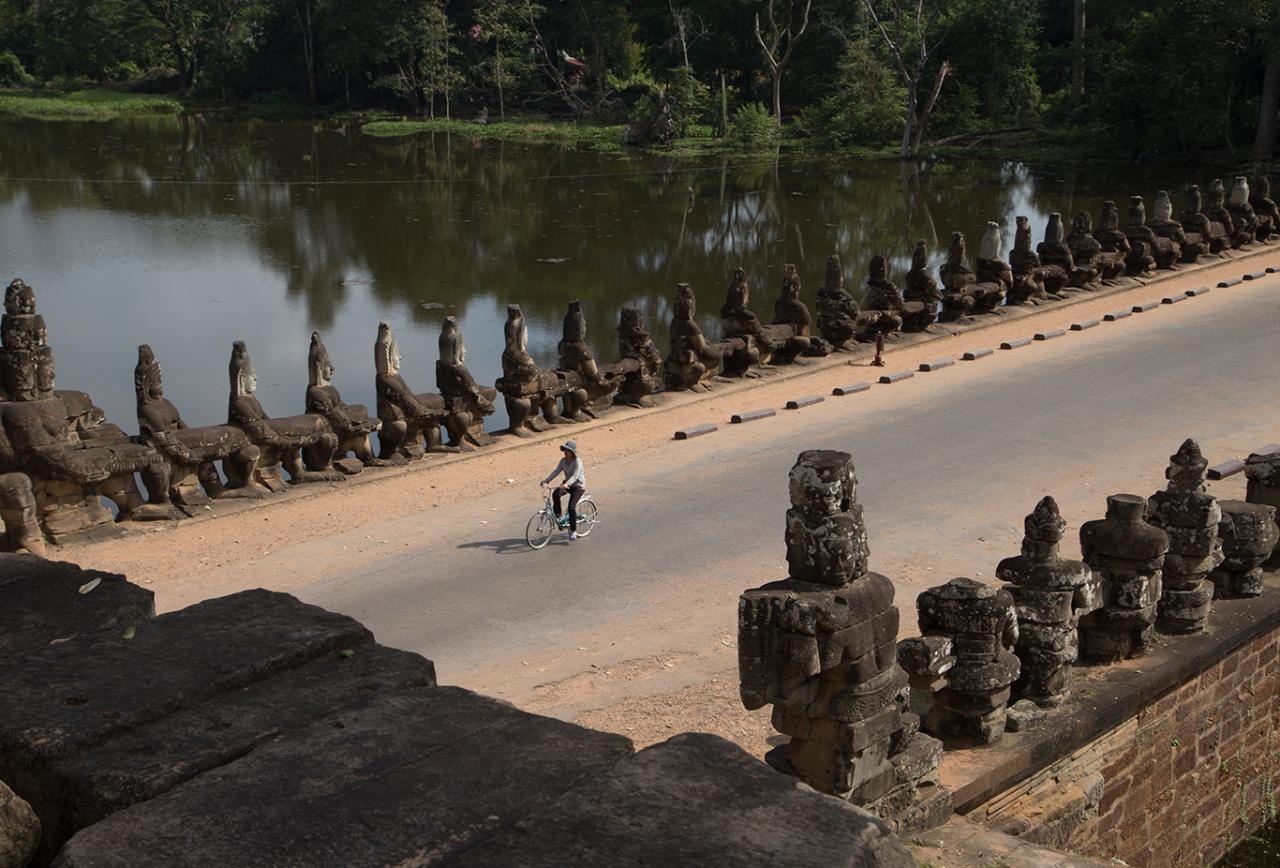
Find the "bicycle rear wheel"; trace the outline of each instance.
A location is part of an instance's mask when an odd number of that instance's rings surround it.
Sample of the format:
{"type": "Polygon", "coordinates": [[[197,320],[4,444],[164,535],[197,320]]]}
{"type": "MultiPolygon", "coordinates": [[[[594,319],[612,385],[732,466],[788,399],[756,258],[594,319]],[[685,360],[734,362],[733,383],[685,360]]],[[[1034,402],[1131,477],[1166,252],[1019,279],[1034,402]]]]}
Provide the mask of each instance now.
{"type": "Polygon", "coordinates": [[[543,511],[539,511],[530,518],[526,530],[526,542],[533,549],[540,549],[546,546],[555,532],[555,522],[543,511]]]}
{"type": "Polygon", "coordinates": [[[590,533],[596,523],[598,512],[596,504],[592,501],[583,501],[578,504],[576,513],[577,515],[577,532],[580,537],[584,537],[590,533]]]}

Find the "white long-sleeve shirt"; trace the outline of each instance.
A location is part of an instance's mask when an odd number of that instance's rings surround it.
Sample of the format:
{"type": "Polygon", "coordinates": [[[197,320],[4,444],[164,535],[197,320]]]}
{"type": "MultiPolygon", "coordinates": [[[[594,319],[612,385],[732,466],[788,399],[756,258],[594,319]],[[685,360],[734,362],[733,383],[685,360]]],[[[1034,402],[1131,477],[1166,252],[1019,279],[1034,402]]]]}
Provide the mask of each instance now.
{"type": "Polygon", "coordinates": [[[558,474],[563,473],[565,478],[563,483],[567,488],[577,484],[585,487],[585,475],[584,466],[581,460],[575,456],[574,459],[562,458],[553,471],[547,478],[543,480],[543,484],[551,482],[558,474]]]}

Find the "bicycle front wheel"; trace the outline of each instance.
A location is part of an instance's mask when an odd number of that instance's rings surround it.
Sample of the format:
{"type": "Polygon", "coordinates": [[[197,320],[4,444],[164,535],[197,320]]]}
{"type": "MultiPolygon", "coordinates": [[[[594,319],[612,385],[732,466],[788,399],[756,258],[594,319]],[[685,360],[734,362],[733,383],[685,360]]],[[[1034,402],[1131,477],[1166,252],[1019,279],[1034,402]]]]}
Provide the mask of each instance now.
{"type": "Polygon", "coordinates": [[[577,517],[577,532],[579,536],[584,537],[590,533],[596,523],[598,511],[596,504],[592,501],[584,501],[579,503],[576,511],[577,517]]]}
{"type": "Polygon", "coordinates": [[[540,549],[546,546],[550,540],[555,530],[555,523],[543,510],[531,516],[526,529],[526,542],[533,549],[540,549]]]}

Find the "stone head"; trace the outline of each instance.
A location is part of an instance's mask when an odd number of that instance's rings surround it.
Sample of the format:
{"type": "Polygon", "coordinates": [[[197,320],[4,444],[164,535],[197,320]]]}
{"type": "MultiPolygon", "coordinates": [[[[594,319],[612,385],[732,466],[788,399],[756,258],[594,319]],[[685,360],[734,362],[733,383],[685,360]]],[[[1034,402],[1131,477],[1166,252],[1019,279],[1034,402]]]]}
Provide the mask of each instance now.
{"type": "Polygon", "coordinates": [[[1129,226],[1138,226],[1145,225],[1146,221],[1146,213],[1145,204],[1142,196],[1138,195],[1130,196],[1128,211],[1129,226]]]}
{"type": "Polygon", "coordinates": [[[780,293],[781,297],[787,299],[798,299],[801,291],[801,283],[797,268],[794,264],[784,264],[783,269],[783,276],[780,293]]]}
{"type": "Polygon", "coordinates": [[[749,285],[744,270],[740,267],[735,269],[734,275],[727,291],[726,300],[726,306],[734,308],[746,308],[749,304],[749,285]]]}
{"type": "Polygon", "coordinates": [[[1170,484],[1170,488],[1180,490],[1198,490],[1207,478],[1207,463],[1197,442],[1192,439],[1186,439],[1175,454],[1170,457],[1170,462],[1166,469],[1165,475],[1170,484]]]}
{"type": "Polygon", "coordinates": [[[1092,235],[1093,229],[1092,216],[1089,211],[1082,211],[1077,213],[1073,219],[1073,232],[1078,235],[1092,235]]]}
{"type": "Polygon", "coordinates": [[[138,346],[138,358],[134,373],[135,391],[139,405],[163,398],[162,375],[161,369],[150,346],[144,344],[138,346]]]}
{"type": "Polygon", "coordinates": [[[869,279],[872,281],[882,282],[886,280],[887,270],[887,261],[885,256],[881,255],[876,255],[872,257],[869,266],[869,279]]]}
{"type": "Polygon", "coordinates": [[[959,231],[954,231],[951,236],[951,240],[948,250],[948,263],[955,265],[964,264],[967,258],[966,241],[963,233],[959,231]]]}
{"type": "Polygon", "coordinates": [[[1212,180],[1210,188],[1210,203],[1214,206],[1223,206],[1226,200],[1226,190],[1221,178],[1212,180]]]}
{"type": "Polygon", "coordinates": [[[309,386],[331,386],[335,367],[319,333],[314,331],[311,336],[308,360],[309,386]]]}
{"type": "Polygon", "coordinates": [[[691,321],[696,314],[696,297],[690,283],[678,283],[676,289],[676,293],[674,305],[674,319],[691,321]]]}
{"type": "Polygon", "coordinates": [[[844,278],[840,258],[836,253],[828,256],[826,263],[826,267],[824,277],[824,288],[831,291],[842,290],[844,283],[844,278]]]}
{"type": "Polygon", "coordinates": [[[230,383],[233,397],[240,397],[252,395],[256,391],[257,377],[244,341],[234,341],[229,367],[230,383]]]}
{"type": "Polygon", "coordinates": [[[1269,177],[1263,173],[1254,178],[1254,185],[1257,195],[1262,198],[1271,198],[1271,183],[1269,177]]]}
{"type": "Polygon", "coordinates": [[[1059,542],[1063,537],[1067,528],[1067,524],[1061,516],[1059,508],[1052,496],[1046,496],[1037,504],[1032,513],[1026,516],[1024,520],[1024,528],[1025,536],[1029,539],[1046,542],[1059,542]]]}
{"type": "Polygon", "coordinates": [[[1014,249],[1020,252],[1027,253],[1031,252],[1032,244],[1032,235],[1029,220],[1026,216],[1017,216],[1016,221],[1014,245],[1014,249]]]}
{"type": "Polygon", "coordinates": [[[1146,505],[1146,499],[1138,495],[1121,493],[1107,496],[1106,518],[1110,520],[1135,524],[1142,523],[1146,505]]]}
{"type": "Polygon", "coordinates": [[[446,365],[457,366],[464,364],[466,355],[464,339],[454,316],[446,316],[443,321],[438,343],[440,361],[446,365]]]}
{"type": "Polygon", "coordinates": [[[569,301],[567,312],[563,322],[563,340],[575,343],[586,342],[586,323],[580,300],[569,301]]]}
{"type": "MultiPolygon", "coordinates": [[[[1049,214],[1044,235],[1044,240],[1046,243],[1059,244],[1063,242],[1065,237],[1064,226],[1061,213],[1056,211],[1049,214]]],[[[1077,214],[1076,221],[1080,219],[1077,214]]]]}
{"type": "Polygon", "coordinates": [[[642,313],[639,308],[628,306],[623,306],[620,312],[619,331],[626,333],[636,333],[642,331],[644,327],[642,313]]]}
{"type": "Polygon", "coordinates": [[[378,332],[375,344],[375,367],[377,375],[395,375],[399,373],[402,359],[395,337],[389,323],[385,321],[379,323],[378,332]]]}
{"type": "Polygon", "coordinates": [[[925,240],[921,239],[916,241],[912,254],[912,270],[923,270],[927,269],[929,254],[928,248],[925,240]]]}
{"type": "Polygon", "coordinates": [[[1155,201],[1153,207],[1153,220],[1160,223],[1166,223],[1172,221],[1173,209],[1173,205],[1169,193],[1163,189],[1157,192],[1155,201]]]}
{"type": "Polygon", "coordinates": [[[1100,231],[1118,231],[1120,227],[1120,219],[1118,207],[1113,200],[1108,200],[1103,203],[1100,221],[1100,231]]]}
{"type": "Polygon", "coordinates": [[[1188,187],[1187,194],[1187,211],[1190,213],[1199,213],[1203,206],[1201,190],[1198,185],[1193,184],[1188,187]]]}
{"type": "Polygon", "coordinates": [[[1003,239],[999,224],[993,221],[988,221],[981,243],[979,254],[980,258],[990,261],[1000,260],[1003,254],[1003,239]]]}
{"type": "Polygon", "coordinates": [[[809,519],[816,519],[849,511],[855,500],[857,482],[851,457],[848,453],[831,450],[808,450],[799,454],[789,476],[789,490],[792,507],[809,519]]]}
{"type": "Polygon", "coordinates": [[[34,314],[36,310],[34,293],[31,287],[20,279],[14,279],[6,289],[4,304],[6,314],[11,316],[30,315],[34,314]]]}
{"type": "Polygon", "coordinates": [[[508,308],[508,317],[504,327],[504,334],[507,351],[521,353],[525,352],[527,344],[527,325],[522,311],[519,305],[511,304],[508,308]]]}
{"type": "Polygon", "coordinates": [[[1248,204],[1250,193],[1248,181],[1245,176],[1237,176],[1233,185],[1230,196],[1230,203],[1238,206],[1248,204]]]}

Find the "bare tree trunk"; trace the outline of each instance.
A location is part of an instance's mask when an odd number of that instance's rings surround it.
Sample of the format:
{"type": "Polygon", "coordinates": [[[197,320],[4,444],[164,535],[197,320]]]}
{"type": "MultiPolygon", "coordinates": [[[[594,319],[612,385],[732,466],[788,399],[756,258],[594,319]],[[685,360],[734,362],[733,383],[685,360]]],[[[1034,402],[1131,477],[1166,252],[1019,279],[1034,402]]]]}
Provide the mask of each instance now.
{"type": "Polygon", "coordinates": [[[1260,112],[1253,151],[1253,158],[1260,161],[1272,159],[1275,151],[1277,124],[1277,117],[1280,112],[1280,59],[1272,58],[1266,65],[1262,90],[1260,112]]]}
{"type": "Polygon", "coordinates": [[[315,68],[315,44],[311,5],[311,0],[302,0],[301,8],[295,10],[301,32],[304,64],[307,81],[309,100],[314,106],[317,98],[315,68]]]}
{"type": "Polygon", "coordinates": [[[725,76],[722,70],[719,75],[720,79],[720,119],[718,133],[718,138],[725,138],[727,135],[728,117],[727,104],[727,89],[725,76]]]}
{"type": "Polygon", "coordinates": [[[782,121],[781,86],[781,68],[778,67],[773,70],[772,81],[772,98],[774,114],[775,118],[780,125],[782,121]]]}
{"type": "Polygon", "coordinates": [[[496,43],[496,80],[498,91],[500,115],[500,119],[505,120],[505,107],[503,85],[502,56],[500,43],[496,43]]]}
{"type": "Polygon", "coordinates": [[[1083,98],[1086,60],[1085,52],[1086,12],[1086,0],[1074,0],[1072,56],[1073,54],[1071,88],[1070,95],[1073,102],[1077,103],[1083,98]]]}

